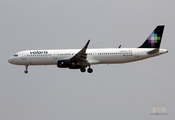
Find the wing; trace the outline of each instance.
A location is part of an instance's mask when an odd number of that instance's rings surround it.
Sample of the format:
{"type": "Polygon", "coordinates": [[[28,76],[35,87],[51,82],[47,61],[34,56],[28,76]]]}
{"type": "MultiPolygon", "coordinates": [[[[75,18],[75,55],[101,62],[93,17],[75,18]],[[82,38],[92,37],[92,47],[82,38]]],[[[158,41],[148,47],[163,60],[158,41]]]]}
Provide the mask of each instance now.
{"type": "Polygon", "coordinates": [[[90,40],[88,40],[88,41],[84,47],[76,54],[71,58],[70,59],[71,61],[76,63],[78,65],[85,65],[85,66],[89,65],[89,63],[86,59],[87,57],[86,50],[89,44],[90,40]]]}

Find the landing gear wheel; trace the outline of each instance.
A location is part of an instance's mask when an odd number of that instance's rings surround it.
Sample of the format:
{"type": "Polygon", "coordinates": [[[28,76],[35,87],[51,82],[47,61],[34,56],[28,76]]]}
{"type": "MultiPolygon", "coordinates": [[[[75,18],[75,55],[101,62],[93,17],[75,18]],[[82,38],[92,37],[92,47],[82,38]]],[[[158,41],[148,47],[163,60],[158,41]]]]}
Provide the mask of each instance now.
{"type": "Polygon", "coordinates": [[[25,68],[24,73],[27,74],[28,72],[28,65],[26,65],[25,68]]]}
{"type": "Polygon", "coordinates": [[[93,69],[92,68],[88,68],[87,72],[88,70],[88,73],[92,73],[93,71],[93,69]]]}
{"type": "Polygon", "coordinates": [[[80,70],[81,72],[85,72],[86,70],[83,66],[80,70]]]}
{"type": "Polygon", "coordinates": [[[29,71],[25,70],[24,73],[27,74],[28,72],[29,71]]]}

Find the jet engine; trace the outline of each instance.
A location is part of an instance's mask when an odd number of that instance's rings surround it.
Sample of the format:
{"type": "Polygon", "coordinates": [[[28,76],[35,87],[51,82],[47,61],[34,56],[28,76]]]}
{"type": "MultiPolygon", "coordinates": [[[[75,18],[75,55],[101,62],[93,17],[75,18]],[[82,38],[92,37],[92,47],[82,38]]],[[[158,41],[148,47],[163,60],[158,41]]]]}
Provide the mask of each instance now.
{"type": "Polygon", "coordinates": [[[57,67],[64,68],[77,69],[81,68],[83,66],[79,65],[76,65],[76,63],[71,61],[70,59],[66,59],[64,60],[58,60],[57,63],[57,67]]]}

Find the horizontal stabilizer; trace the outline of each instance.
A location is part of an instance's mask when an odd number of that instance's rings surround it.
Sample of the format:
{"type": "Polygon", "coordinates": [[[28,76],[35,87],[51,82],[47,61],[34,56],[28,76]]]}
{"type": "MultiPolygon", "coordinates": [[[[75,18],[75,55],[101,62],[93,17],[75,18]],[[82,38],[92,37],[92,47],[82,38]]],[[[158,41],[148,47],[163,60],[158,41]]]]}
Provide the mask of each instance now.
{"type": "Polygon", "coordinates": [[[159,48],[156,48],[152,50],[147,53],[148,54],[153,54],[159,52],[159,48]]]}

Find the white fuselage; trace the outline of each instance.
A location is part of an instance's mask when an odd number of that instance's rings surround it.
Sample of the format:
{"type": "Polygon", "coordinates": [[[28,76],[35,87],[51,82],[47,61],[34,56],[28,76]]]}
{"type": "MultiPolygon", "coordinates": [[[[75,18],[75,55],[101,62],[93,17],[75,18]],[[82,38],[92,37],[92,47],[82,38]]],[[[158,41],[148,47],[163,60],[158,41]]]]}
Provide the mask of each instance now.
{"type": "MultiPolygon", "coordinates": [[[[136,61],[152,57],[160,55],[169,52],[165,49],[159,49],[159,51],[153,54],[148,54],[148,52],[153,50],[153,48],[104,48],[100,49],[87,49],[86,52],[87,56],[86,60],[91,64],[89,65],[98,64],[111,64],[124,63],[136,61]]],[[[81,50],[79,49],[59,49],[57,50],[30,50],[22,51],[17,53],[8,60],[10,63],[18,65],[56,65],[58,60],[69,59],[79,52],[81,50]]]]}

